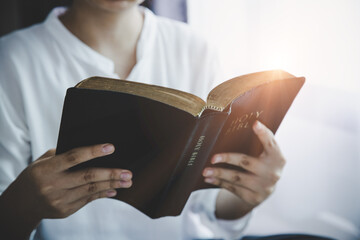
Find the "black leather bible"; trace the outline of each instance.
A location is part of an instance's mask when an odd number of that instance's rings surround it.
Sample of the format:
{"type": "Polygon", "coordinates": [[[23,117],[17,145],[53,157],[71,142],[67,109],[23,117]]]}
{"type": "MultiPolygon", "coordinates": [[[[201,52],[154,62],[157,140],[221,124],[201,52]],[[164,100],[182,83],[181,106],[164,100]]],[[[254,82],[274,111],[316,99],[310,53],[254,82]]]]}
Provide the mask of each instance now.
{"type": "Polygon", "coordinates": [[[71,171],[91,167],[119,168],[133,171],[133,185],[128,189],[117,189],[117,194],[114,198],[128,203],[151,218],[179,215],[191,193],[196,190],[216,187],[205,183],[202,174],[203,169],[210,164],[210,159],[215,153],[228,152],[239,152],[257,157],[262,151],[262,146],[251,128],[255,120],[259,120],[275,133],[286,113],[304,82],[304,77],[296,77],[284,71],[274,70],[245,75],[231,79],[215,87],[209,94],[206,102],[194,95],[173,89],[122,80],[94,77],[82,81],[74,87],[67,90],[63,111],[57,147],[57,155],[77,147],[106,143],[113,143],[116,151],[110,155],[85,162],[74,167],[71,171]]]}

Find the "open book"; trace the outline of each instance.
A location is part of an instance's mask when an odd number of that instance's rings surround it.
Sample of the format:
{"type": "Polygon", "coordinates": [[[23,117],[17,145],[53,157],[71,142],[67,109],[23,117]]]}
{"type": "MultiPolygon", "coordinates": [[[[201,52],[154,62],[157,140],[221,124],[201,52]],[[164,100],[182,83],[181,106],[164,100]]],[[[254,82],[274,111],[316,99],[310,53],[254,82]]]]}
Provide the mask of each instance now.
{"type": "Polygon", "coordinates": [[[192,191],[213,187],[203,181],[202,172],[205,167],[210,165],[210,159],[213,154],[223,152],[239,152],[255,156],[261,154],[262,146],[251,128],[255,120],[259,120],[275,133],[286,113],[304,82],[304,77],[296,77],[284,71],[276,70],[249,74],[231,79],[215,87],[209,94],[206,102],[194,95],[173,89],[122,80],[94,77],[82,81],[74,87],[67,90],[58,140],[57,155],[76,147],[105,143],[113,143],[116,151],[110,155],[88,161],[73,168],[74,171],[87,167],[104,167],[128,169],[133,172],[133,186],[128,189],[117,189],[116,199],[126,202],[152,218],[179,215],[192,191]]]}

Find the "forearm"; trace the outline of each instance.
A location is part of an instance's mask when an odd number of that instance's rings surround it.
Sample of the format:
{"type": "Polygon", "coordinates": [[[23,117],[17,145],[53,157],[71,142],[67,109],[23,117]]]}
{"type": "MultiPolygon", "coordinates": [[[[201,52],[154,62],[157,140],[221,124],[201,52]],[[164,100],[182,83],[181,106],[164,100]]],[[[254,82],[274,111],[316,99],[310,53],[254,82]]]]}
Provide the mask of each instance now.
{"type": "Polygon", "coordinates": [[[215,214],[218,219],[231,220],[238,219],[245,216],[247,214],[252,210],[252,207],[237,196],[228,191],[221,189],[218,194],[216,201],[216,207],[215,214]]]}
{"type": "Polygon", "coordinates": [[[8,188],[0,197],[0,236],[6,236],[10,239],[29,239],[31,232],[36,228],[40,221],[40,217],[36,217],[36,215],[31,203],[26,199],[19,193],[13,190],[13,186],[19,183],[15,180],[8,188]]]}

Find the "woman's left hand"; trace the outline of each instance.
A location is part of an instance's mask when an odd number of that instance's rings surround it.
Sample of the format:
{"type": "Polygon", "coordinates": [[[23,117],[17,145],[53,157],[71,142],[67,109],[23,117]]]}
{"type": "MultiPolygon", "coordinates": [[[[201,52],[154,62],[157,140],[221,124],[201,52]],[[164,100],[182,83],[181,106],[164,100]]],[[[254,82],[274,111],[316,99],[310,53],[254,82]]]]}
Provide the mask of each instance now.
{"type": "Polygon", "coordinates": [[[253,157],[239,153],[222,153],[214,155],[211,161],[213,164],[224,163],[240,167],[245,171],[231,170],[214,166],[214,167],[204,169],[203,174],[205,178],[205,182],[215,185],[228,190],[238,197],[236,201],[232,200],[228,197],[218,197],[218,201],[224,200],[222,205],[217,203],[217,214],[221,216],[221,210],[218,206],[222,206],[228,209],[224,212],[232,211],[233,215],[236,210],[244,215],[261,203],[274,191],[275,186],[281,175],[284,166],[286,162],[275,140],[272,132],[260,122],[256,121],[253,126],[254,131],[263,145],[264,150],[259,157],[253,157]],[[235,202],[236,202],[237,209],[233,207],[235,202]]]}

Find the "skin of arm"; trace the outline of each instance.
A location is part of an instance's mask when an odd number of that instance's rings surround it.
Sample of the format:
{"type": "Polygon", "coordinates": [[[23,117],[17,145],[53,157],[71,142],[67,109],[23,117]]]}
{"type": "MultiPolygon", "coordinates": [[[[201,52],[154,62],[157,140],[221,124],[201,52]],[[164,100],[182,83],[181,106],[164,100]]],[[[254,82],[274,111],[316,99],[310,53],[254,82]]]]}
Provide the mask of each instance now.
{"type": "Polygon", "coordinates": [[[27,167],[3,193],[0,197],[0,231],[2,236],[6,236],[10,239],[28,239],[31,233],[43,218],[64,218],[74,213],[88,203],[96,199],[116,196],[116,192],[115,188],[129,188],[132,184],[132,173],[126,170],[118,169],[92,168],[76,171],[66,171],[71,167],[94,158],[107,155],[114,152],[114,146],[110,144],[105,144],[86,147],[77,148],[56,156],[54,149],[50,150],[27,167]]]}
{"type": "Polygon", "coordinates": [[[263,146],[264,150],[259,157],[253,157],[239,153],[222,153],[214,155],[211,161],[214,167],[204,169],[203,174],[207,183],[213,184],[222,188],[217,197],[215,214],[217,218],[229,220],[241,218],[250,212],[254,208],[260,204],[271,195],[275,188],[276,182],[280,179],[281,173],[286,162],[274,138],[273,134],[268,128],[258,121],[253,124],[253,129],[263,146]],[[232,170],[216,167],[216,163],[224,163],[240,167],[243,171],[232,170]]]}

